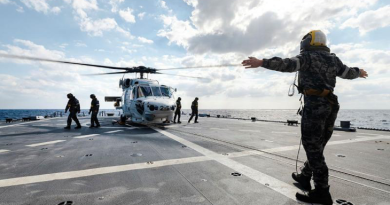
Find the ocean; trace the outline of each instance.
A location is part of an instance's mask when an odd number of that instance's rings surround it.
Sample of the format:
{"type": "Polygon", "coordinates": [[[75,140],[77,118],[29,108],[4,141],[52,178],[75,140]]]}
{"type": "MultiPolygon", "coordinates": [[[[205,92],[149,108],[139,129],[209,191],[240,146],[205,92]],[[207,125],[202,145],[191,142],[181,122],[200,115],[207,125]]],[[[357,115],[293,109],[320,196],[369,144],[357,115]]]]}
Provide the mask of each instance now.
{"type": "MultiPolygon", "coordinates": [[[[340,110],[335,125],[339,126],[341,121],[350,121],[352,127],[360,127],[390,130],[390,110],[362,110],[340,110]]],[[[229,116],[237,118],[241,118],[250,119],[251,117],[255,117],[260,120],[284,121],[289,120],[298,120],[300,123],[300,116],[296,114],[297,110],[283,109],[261,109],[257,110],[241,109],[218,109],[212,110],[203,109],[199,110],[199,114],[209,114],[213,116],[219,115],[224,116],[229,116]]],[[[27,110],[19,109],[13,110],[9,109],[5,110],[0,110],[0,120],[4,120],[7,118],[20,119],[24,117],[35,116],[52,116],[56,112],[61,112],[64,114],[62,109],[25,109],[27,110]]],[[[114,116],[119,116],[122,111],[111,109],[100,109],[108,113],[114,113],[114,116]]],[[[88,109],[82,109],[80,114],[83,115],[88,116],[88,109]]],[[[187,109],[182,109],[186,114],[191,112],[187,109]]]]}

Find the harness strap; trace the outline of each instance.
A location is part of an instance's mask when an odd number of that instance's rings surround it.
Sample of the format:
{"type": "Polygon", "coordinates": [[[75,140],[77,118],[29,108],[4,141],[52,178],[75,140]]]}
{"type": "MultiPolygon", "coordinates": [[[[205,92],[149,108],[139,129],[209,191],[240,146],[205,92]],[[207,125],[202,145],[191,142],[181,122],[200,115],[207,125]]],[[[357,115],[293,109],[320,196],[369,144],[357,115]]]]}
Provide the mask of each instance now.
{"type": "Polygon", "coordinates": [[[306,90],[304,90],[304,95],[309,96],[316,96],[325,97],[329,95],[330,92],[331,94],[331,91],[327,89],[322,90],[308,89],[306,90]]]}

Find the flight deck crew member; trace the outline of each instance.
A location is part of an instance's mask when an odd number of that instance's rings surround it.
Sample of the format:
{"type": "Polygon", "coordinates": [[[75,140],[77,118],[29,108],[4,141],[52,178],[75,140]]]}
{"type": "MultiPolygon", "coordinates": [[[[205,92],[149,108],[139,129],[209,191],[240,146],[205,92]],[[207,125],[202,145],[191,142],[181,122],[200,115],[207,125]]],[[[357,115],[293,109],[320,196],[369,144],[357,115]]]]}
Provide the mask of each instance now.
{"type": "Polygon", "coordinates": [[[72,95],[74,94],[68,93],[67,96],[69,100],[65,109],[65,113],[69,110],[70,113],[67,120],[67,126],[63,128],[66,129],[70,129],[71,123],[73,118],[73,120],[78,125],[74,128],[76,129],[80,129],[81,127],[81,125],[77,117],[77,113],[80,113],[80,106],[79,101],[72,95]]]}
{"type": "Polygon", "coordinates": [[[100,105],[98,100],[94,94],[91,94],[90,97],[92,99],[91,104],[90,111],[89,109],[89,114],[91,114],[92,112],[91,119],[91,123],[90,128],[97,127],[100,127],[100,124],[97,117],[99,110],[100,105]],[[96,126],[95,125],[96,122],[96,126]]]}
{"type": "Polygon", "coordinates": [[[176,102],[176,109],[174,117],[174,123],[176,123],[176,117],[178,117],[178,123],[181,123],[180,119],[181,115],[181,99],[179,96],[176,102]]]}
{"type": "Polygon", "coordinates": [[[198,97],[196,97],[194,101],[192,103],[191,107],[192,113],[190,119],[188,121],[189,124],[190,122],[194,116],[195,114],[195,122],[193,123],[198,123],[197,119],[198,121],[198,97]]]}
{"type": "Polygon", "coordinates": [[[329,175],[328,170],[323,153],[326,145],[332,135],[334,125],[339,109],[339,105],[337,97],[334,93],[334,89],[336,84],[336,76],[346,79],[354,79],[360,77],[364,78],[368,77],[367,72],[356,67],[349,67],[343,64],[341,60],[334,54],[330,53],[330,49],[326,46],[326,36],[322,31],[316,30],[310,32],[302,38],[301,45],[300,54],[295,57],[282,59],[278,57],[260,60],[253,57],[243,61],[242,64],[248,68],[252,68],[263,67],[272,70],[283,72],[298,72],[298,89],[300,93],[304,94],[304,105],[301,125],[302,143],[307,155],[307,159],[301,171],[301,174],[295,173],[292,174],[293,179],[299,183],[301,187],[310,190],[307,194],[297,193],[296,197],[299,201],[329,205],[333,204],[332,198],[329,191],[328,179],[329,175]],[[310,178],[313,177],[315,188],[311,191],[310,178]]]}

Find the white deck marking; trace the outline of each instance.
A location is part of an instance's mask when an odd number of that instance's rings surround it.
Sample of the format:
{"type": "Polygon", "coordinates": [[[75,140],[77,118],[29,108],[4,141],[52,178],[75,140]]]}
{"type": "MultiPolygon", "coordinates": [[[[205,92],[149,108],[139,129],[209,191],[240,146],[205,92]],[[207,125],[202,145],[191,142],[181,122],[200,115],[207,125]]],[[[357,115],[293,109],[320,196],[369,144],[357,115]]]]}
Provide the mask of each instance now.
{"type": "Polygon", "coordinates": [[[45,145],[53,144],[66,141],[67,140],[57,140],[55,141],[51,141],[47,142],[39,143],[28,145],[25,146],[31,147],[35,147],[45,145]]]}
{"type": "Polygon", "coordinates": [[[32,123],[45,121],[54,119],[56,118],[49,118],[51,119],[47,119],[32,121],[26,122],[15,124],[3,126],[0,126],[0,130],[2,128],[11,127],[18,126],[26,124],[28,124],[32,123]]]}
{"type": "Polygon", "coordinates": [[[88,135],[83,135],[75,137],[74,138],[78,139],[91,137],[101,135],[99,134],[92,134],[88,135]]]}
{"type": "Polygon", "coordinates": [[[155,128],[152,128],[164,135],[176,141],[189,147],[211,159],[216,161],[234,170],[239,172],[266,187],[270,188],[275,191],[295,201],[296,201],[295,193],[301,190],[293,186],[288,184],[275,178],[265,174],[261,172],[231,159],[223,156],[205,148],[177,136],[166,131],[155,128]]]}
{"type": "Polygon", "coordinates": [[[0,149],[0,153],[4,153],[9,151],[11,150],[8,150],[0,149]]]}
{"type": "Polygon", "coordinates": [[[209,129],[216,130],[221,130],[228,131],[229,129],[215,128],[211,128],[209,129]]]}
{"type": "Polygon", "coordinates": [[[137,127],[98,127],[100,128],[95,128],[98,129],[134,129],[137,127]]]}
{"type": "Polygon", "coordinates": [[[297,134],[299,133],[293,132],[284,132],[272,131],[272,133],[285,134],[297,134]]]}
{"type": "MultiPolygon", "coordinates": [[[[193,157],[177,159],[156,161],[152,164],[141,163],[135,164],[131,164],[98,168],[66,172],[55,173],[32,176],[20,177],[0,180],[0,187],[5,187],[36,183],[68,179],[91,176],[105,174],[121,172],[135,170],[153,168],[161,167],[166,166],[183,164],[199,162],[208,161],[215,159],[215,158],[208,156],[201,156],[199,157],[193,157]]],[[[247,151],[232,153],[230,152],[228,156],[220,155],[216,153],[211,153],[216,156],[232,158],[253,155],[265,155],[266,153],[254,150],[247,151]]],[[[262,151],[271,152],[280,152],[285,151],[294,150],[298,149],[298,144],[294,146],[289,146],[266,149],[262,151]]],[[[359,141],[368,141],[374,139],[370,137],[363,140],[363,137],[356,140],[343,140],[343,143],[351,143],[359,141]]],[[[390,136],[381,136],[376,139],[385,139],[390,138],[390,136]]],[[[333,144],[339,144],[338,141],[334,141],[333,144]]],[[[242,169],[234,169],[241,172],[242,169]]],[[[246,172],[242,172],[243,174],[247,175],[246,172]]],[[[275,185],[274,180],[271,184],[275,185]]],[[[226,163],[230,163],[229,161],[226,163]]]]}
{"type": "Polygon", "coordinates": [[[379,135],[381,134],[377,134],[367,133],[359,133],[359,134],[372,135],[379,135]]]}
{"type": "Polygon", "coordinates": [[[246,132],[251,132],[264,133],[263,131],[257,130],[239,130],[237,131],[246,132]]]}
{"type": "Polygon", "coordinates": [[[199,157],[191,157],[187,158],[166,160],[158,161],[153,162],[153,164],[142,163],[122,165],[116,166],[105,167],[90,169],[74,171],[55,173],[32,176],[30,176],[13,178],[0,180],[0,187],[6,187],[20,185],[58,180],[70,179],[84,177],[113,173],[136,170],[161,167],[165,166],[181,164],[199,162],[211,160],[208,157],[204,156],[199,157]]]}
{"type": "Polygon", "coordinates": [[[104,132],[108,134],[113,133],[122,132],[124,130],[113,130],[115,131],[104,132]]]}
{"type": "Polygon", "coordinates": [[[368,137],[375,137],[373,136],[365,136],[358,135],[355,137],[359,138],[368,137]]]}
{"type": "MultiPolygon", "coordinates": [[[[249,150],[240,152],[230,153],[229,152],[229,156],[234,157],[242,157],[252,155],[262,155],[266,154],[266,152],[272,153],[277,152],[290,151],[299,149],[299,145],[292,145],[294,146],[276,147],[277,148],[263,149],[258,151],[256,150],[249,150]]],[[[369,137],[354,139],[343,140],[335,141],[331,141],[327,143],[327,146],[332,145],[347,144],[351,143],[369,141],[383,139],[390,139],[390,136],[386,136],[382,135],[382,136],[373,137],[369,137]]]]}
{"type": "Polygon", "coordinates": [[[390,139],[390,136],[382,135],[378,136],[370,137],[363,137],[359,138],[351,139],[336,141],[332,141],[327,144],[327,145],[331,144],[332,145],[340,144],[344,144],[356,142],[361,142],[374,140],[379,139],[390,139]]]}
{"type": "Polygon", "coordinates": [[[48,124],[38,124],[40,125],[35,125],[38,126],[51,126],[48,124]]]}
{"type": "Polygon", "coordinates": [[[201,128],[193,127],[189,127],[185,126],[184,128],[189,129],[199,129],[201,128]]]}

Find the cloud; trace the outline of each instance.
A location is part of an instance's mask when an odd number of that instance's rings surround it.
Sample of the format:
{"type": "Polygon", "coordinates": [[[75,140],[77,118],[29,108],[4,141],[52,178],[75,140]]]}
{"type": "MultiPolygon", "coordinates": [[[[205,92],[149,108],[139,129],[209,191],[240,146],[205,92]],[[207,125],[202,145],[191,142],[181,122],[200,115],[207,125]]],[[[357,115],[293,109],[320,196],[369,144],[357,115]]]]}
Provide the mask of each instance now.
{"type": "Polygon", "coordinates": [[[153,40],[150,40],[146,38],[142,37],[138,37],[138,39],[141,43],[152,44],[153,44],[153,40]]]}
{"type": "Polygon", "coordinates": [[[84,43],[78,42],[74,45],[77,47],[86,47],[88,46],[84,43]]]}
{"type": "Polygon", "coordinates": [[[160,6],[165,9],[169,9],[168,6],[167,6],[165,1],[159,0],[160,6]]]}
{"type": "Polygon", "coordinates": [[[69,4],[72,3],[72,6],[76,14],[75,18],[79,21],[80,29],[85,32],[92,36],[103,36],[103,33],[109,31],[115,31],[121,34],[130,39],[134,38],[129,31],[127,31],[118,25],[114,18],[110,18],[94,19],[88,16],[87,12],[92,11],[98,11],[99,9],[98,5],[96,0],[67,0],[69,4]]]}
{"type": "Polygon", "coordinates": [[[81,19],[89,17],[88,16],[86,12],[88,11],[95,10],[95,11],[99,10],[99,8],[96,0],[73,0],[73,3],[72,2],[72,0],[68,0],[70,1],[68,3],[72,3],[72,5],[73,8],[81,19]]]}
{"type": "MultiPolygon", "coordinates": [[[[53,59],[61,59],[64,57],[64,53],[60,51],[46,49],[44,46],[36,44],[31,41],[19,39],[15,39],[13,43],[17,45],[4,45],[7,49],[6,53],[14,55],[31,56],[37,57],[41,57],[53,59]]],[[[16,60],[19,62],[25,62],[27,61],[21,60],[16,60]]]]}
{"type": "Polygon", "coordinates": [[[3,4],[7,4],[12,3],[8,0],[0,0],[0,3],[3,4]]]}
{"type": "Polygon", "coordinates": [[[360,14],[356,17],[353,17],[346,20],[340,27],[341,28],[358,28],[360,33],[363,34],[374,30],[380,28],[386,27],[390,25],[390,6],[385,6],[376,10],[372,10],[366,11],[360,14]]]}
{"type": "Polygon", "coordinates": [[[122,46],[120,47],[122,51],[130,54],[136,53],[138,51],[135,49],[130,49],[124,46],[122,46]]]}
{"type": "Polygon", "coordinates": [[[59,46],[59,47],[63,49],[64,49],[70,44],[64,43],[59,46]]]}
{"type": "Polygon", "coordinates": [[[132,14],[133,10],[129,8],[125,9],[127,10],[121,10],[119,11],[119,15],[127,22],[131,23],[135,23],[136,22],[135,20],[135,16],[132,14]]]}
{"type": "Polygon", "coordinates": [[[159,0],[158,2],[160,7],[166,10],[170,13],[171,13],[174,11],[170,9],[167,5],[165,1],[159,0]]]}
{"type": "Polygon", "coordinates": [[[50,7],[48,3],[46,1],[48,0],[21,0],[21,2],[29,8],[31,8],[37,11],[37,12],[48,13],[49,10],[50,12],[50,7]]]}
{"type": "Polygon", "coordinates": [[[350,16],[356,13],[358,9],[365,8],[376,2],[367,0],[358,2],[350,0],[342,1],[333,0],[329,1],[322,0],[316,1],[305,0],[300,3],[287,0],[275,1],[267,0],[263,1],[259,0],[235,0],[223,2],[216,0],[203,1],[191,0],[186,0],[186,3],[194,8],[189,20],[180,20],[175,16],[166,16],[162,15],[160,18],[163,22],[164,28],[159,30],[158,35],[167,38],[170,44],[174,43],[187,49],[189,52],[197,54],[210,53],[220,53],[239,52],[247,55],[269,49],[278,49],[278,53],[284,51],[279,47],[289,44],[288,50],[292,50],[296,49],[303,35],[314,28],[323,30],[327,32],[336,26],[340,19],[350,16]]]}
{"type": "Polygon", "coordinates": [[[369,75],[372,74],[376,75],[381,74],[390,73],[388,68],[390,67],[390,50],[385,50],[366,48],[367,46],[363,44],[350,44],[341,44],[333,45],[329,48],[331,48],[332,52],[336,53],[345,64],[351,67],[358,67],[363,68],[369,72],[369,75]]]}
{"type": "Polygon", "coordinates": [[[125,30],[122,28],[118,26],[116,27],[116,31],[120,33],[126,37],[130,39],[132,39],[135,37],[133,36],[132,36],[130,32],[126,30],[125,30]]]}
{"type": "Polygon", "coordinates": [[[188,49],[189,45],[188,41],[198,33],[196,29],[193,27],[189,21],[181,21],[176,18],[176,16],[171,17],[171,16],[160,15],[160,19],[163,21],[164,25],[164,29],[159,30],[157,34],[158,36],[165,37],[168,39],[170,44],[175,43],[180,46],[184,46],[183,47],[188,49]]]}
{"type": "MultiPolygon", "coordinates": [[[[50,7],[49,3],[48,5],[48,0],[21,0],[21,1],[25,6],[38,12],[42,12],[42,13],[46,14],[50,12],[56,14],[60,13],[61,11],[62,10],[58,7],[50,7]]],[[[16,3],[12,2],[14,5],[18,6],[17,12],[24,12],[23,8],[17,5],[16,3]]],[[[6,3],[8,3],[11,1],[5,0],[0,0],[3,1],[6,3]]]]}
{"type": "Polygon", "coordinates": [[[93,20],[89,18],[85,18],[81,20],[80,25],[81,30],[89,33],[90,35],[95,36],[102,36],[104,31],[110,31],[114,29],[118,26],[116,22],[113,18],[107,18],[103,19],[93,20]]]}
{"type": "Polygon", "coordinates": [[[10,4],[11,4],[17,7],[17,8],[16,10],[21,13],[25,12],[24,11],[23,7],[20,6],[16,3],[9,0],[0,0],[0,4],[5,4],[3,5],[10,4]]]}
{"type": "MultiPolygon", "coordinates": [[[[70,92],[74,93],[80,101],[83,109],[88,108],[90,103],[89,94],[94,92],[100,99],[107,95],[120,95],[121,91],[117,87],[117,83],[118,78],[114,76],[94,77],[82,77],[81,74],[86,74],[98,72],[103,69],[80,66],[65,65],[63,64],[10,59],[0,58],[1,63],[5,61],[20,64],[20,66],[24,66],[23,75],[0,74],[0,95],[3,96],[0,106],[3,108],[29,108],[56,109],[64,107],[66,101],[66,94],[70,92]],[[18,99],[28,99],[28,104],[23,100],[15,100],[18,99]]],[[[61,51],[48,49],[42,45],[37,44],[31,41],[20,39],[15,39],[13,45],[2,45],[6,50],[0,50],[1,53],[39,57],[53,59],[59,59],[77,62],[92,63],[97,64],[94,60],[89,57],[84,56],[77,59],[73,58],[66,58],[66,55],[61,51]]],[[[106,107],[112,107],[111,103],[107,104],[101,101],[102,105],[106,104],[106,107]]]]}
{"type": "Polygon", "coordinates": [[[53,7],[51,10],[51,12],[55,14],[59,14],[61,12],[61,8],[57,7],[53,7]]]}
{"type": "Polygon", "coordinates": [[[141,21],[144,17],[146,13],[144,12],[140,13],[139,12],[138,16],[141,21]]]}
{"type": "Polygon", "coordinates": [[[118,7],[120,3],[124,2],[124,0],[110,0],[109,3],[112,7],[111,11],[115,13],[118,11],[118,7]]]}

